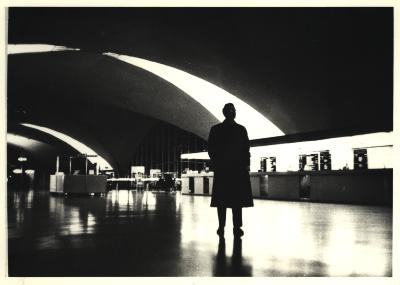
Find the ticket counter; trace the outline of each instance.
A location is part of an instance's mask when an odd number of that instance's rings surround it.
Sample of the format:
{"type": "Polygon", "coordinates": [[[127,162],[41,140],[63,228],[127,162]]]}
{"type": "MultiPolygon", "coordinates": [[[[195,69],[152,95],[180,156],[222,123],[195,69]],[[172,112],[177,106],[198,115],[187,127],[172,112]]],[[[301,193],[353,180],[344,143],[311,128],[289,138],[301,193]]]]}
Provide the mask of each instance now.
{"type": "Polygon", "coordinates": [[[105,193],[107,184],[105,175],[72,175],[56,174],[54,175],[50,175],[50,193],[71,193],[88,194],[95,193],[93,194],[105,193]]]}
{"type": "MultiPolygon", "coordinates": [[[[372,170],[361,170],[353,171],[349,170],[331,171],[310,171],[288,172],[262,172],[250,173],[250,177],[253,197],[256,198],[297,201],[325,202],[332,203],[344,203],[378,205],[392,205],[393,187],[393,173],[392,169],[374,169],[372,170]]],[[[196,195],[210,195],[212,190],[213,174],[196,174],[190,174],[182,175],[182,193],[196,195]]]]}
{"type": "Polygon", "coordinates": [[[213,172],[208,172],[210,173],[200,173],[182,174],[182,193],[185,194],[208,195],[211,195],[212,191],[213,179],[213,172]]]}

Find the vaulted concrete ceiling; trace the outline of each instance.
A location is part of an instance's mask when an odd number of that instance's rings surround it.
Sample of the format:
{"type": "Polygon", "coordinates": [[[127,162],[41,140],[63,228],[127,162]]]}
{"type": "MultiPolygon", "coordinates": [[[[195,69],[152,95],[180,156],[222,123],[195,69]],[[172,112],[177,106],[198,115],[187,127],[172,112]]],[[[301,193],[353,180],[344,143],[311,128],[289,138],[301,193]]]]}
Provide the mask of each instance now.
{"type": "Polygon", "coordinates": [[[332,9],[300,8],[119,8],[10,8],[9,13],[9,44],[41,43],[79,48],[79,52],[66,52],[9,55],[8,60],[8,101],[9,121],[16,122],[26,121],[61,130],[92,146],[117,167],[127,167],[127,152],[132,153],[148,130],[161,119],[206,139],[209,127],[219,121],[210,112],[175,86],[144,70],[103,55],[104,51],[144,58],[174,67],[204,79],[226,90],[249,104],[272,122],[286,134],[335,129],[344,130],[368,126],[372,129],[392,130],[393,84],[393,12],[391,8],[332,9]],[[20,110],[28,111],[24,116],[16,115],[20,110]]]}

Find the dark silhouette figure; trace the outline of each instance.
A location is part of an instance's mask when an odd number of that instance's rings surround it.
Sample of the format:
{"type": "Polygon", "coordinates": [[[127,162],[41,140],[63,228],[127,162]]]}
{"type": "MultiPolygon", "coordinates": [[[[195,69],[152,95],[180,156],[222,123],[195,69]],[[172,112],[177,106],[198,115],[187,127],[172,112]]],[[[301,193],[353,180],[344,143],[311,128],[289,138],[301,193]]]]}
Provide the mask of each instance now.
{"type": "Polygon", "coordinates": [[[226,222],[226,208],[232,208],[234,232],[235,237],[239,237],[243,235],[242,226],[242,207],[253,207],[253,201],[249,173],[250,158],[249,147],[249,141],[246,129],[234,121],[236,115],[236,111],[232,103],[227,103],[223,109],[223,113],[226,119],[221,123],[216,125],[211,128],[208,141],[208,152],[211,159],[214,170],[214,180],[212,192],[211,207],[217,207],[219,226],[217,233],[220,237],[224,236],[224,229],[226,222]]]}

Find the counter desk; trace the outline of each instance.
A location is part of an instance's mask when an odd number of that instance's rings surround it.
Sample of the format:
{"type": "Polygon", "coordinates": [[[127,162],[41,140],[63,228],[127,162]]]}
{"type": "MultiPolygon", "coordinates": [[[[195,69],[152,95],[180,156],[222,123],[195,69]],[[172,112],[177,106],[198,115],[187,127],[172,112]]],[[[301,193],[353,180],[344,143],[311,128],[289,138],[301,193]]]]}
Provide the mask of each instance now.
{"type": "Polygon", "coordinates": [[[182,193],[185,194],[208,195],[211,195],[212,193],[213,178],[214,178],[213,172],[209,172],[207,173],[198,173],[182,174],[181,177],[181,185],[182,193]]]}
{"type": "Polygon", "coordinates": [[[92,193],[97,194],[106,192],[106,184],[107,184],[105,175],[74,175],[57,174],[53,175],[50,175],[50,193],[63,193],[90,194],[92,193]]]}
{"type": "MultiPolygon", "coordinates": [[[[371,169],[369,170],[305,171],[287,172],[251,172],[250,177],[253,197],[256,198],[280,200],[321,202],[336,203],[364,204],[371,205],[384,205],[391,206],[393,193],[393,169],[371,169]]],[[[182,174],[182,193],[196,195],[211,195],[212,191],[212,186],[214,177],[212,172],[208,173],[192,174],[182,174]]]]}

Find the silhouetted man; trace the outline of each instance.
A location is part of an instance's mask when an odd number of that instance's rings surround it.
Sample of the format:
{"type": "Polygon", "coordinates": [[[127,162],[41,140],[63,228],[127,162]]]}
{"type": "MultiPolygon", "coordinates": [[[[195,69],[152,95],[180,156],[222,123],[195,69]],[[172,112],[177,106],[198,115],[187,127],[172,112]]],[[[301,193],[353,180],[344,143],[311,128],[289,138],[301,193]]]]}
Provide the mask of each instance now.
{"type": "Polygon", "coordinates": [[[235,237],[239,237],[243,235],[242,226],[242,207],[253,207],[253,201],[249,173],[250,158],[249,147],[249,141],[246,129],[234,121],[236,115],[236,111],[232,103],[227,103],[223,109],[223,113],[226,119],[221,123],[216,125],[211,128],[208,141],[208,152],[212,162],[214,170],[214,179],[211,203],[211,207],[217,207],[219,226],[217,233],[220,237],[224,237],[224,229],[226,222],[226,208],[232,208],[233,222],[234,227],[233,232],[235,237]]]}

